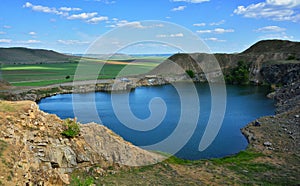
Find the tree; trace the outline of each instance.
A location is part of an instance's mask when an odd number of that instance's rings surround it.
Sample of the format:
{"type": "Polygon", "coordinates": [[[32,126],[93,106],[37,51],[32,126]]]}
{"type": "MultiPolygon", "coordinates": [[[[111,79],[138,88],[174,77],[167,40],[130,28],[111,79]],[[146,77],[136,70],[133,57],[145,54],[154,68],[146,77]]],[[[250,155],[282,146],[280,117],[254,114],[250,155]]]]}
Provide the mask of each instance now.
{"type": "Polygon", "coordinates": [[[225,76],[225,79],[226,83],[234,84],[238,84],[242,85],[244,84],[248,84],[249,80],[249,66],[243,61],[238,61],[237,66],[238,67],[233,68],[229,73],[229,74],[225,76]]]}

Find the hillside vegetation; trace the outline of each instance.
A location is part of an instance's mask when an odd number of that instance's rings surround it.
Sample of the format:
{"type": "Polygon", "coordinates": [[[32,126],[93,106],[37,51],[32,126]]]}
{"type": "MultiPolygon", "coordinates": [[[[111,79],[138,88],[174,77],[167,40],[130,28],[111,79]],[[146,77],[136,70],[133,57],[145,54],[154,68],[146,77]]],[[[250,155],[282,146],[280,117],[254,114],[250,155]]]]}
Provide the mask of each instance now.
{"type": "Polygon", "coordinates": [[[33,49],[18,47],[14,47],[16,48],[0,48],[0,63],[5,64],[31,64],[52,63],[61,63],[75,61],[80,58],[63,54],[50,50],[37,49],[33,49]]]}

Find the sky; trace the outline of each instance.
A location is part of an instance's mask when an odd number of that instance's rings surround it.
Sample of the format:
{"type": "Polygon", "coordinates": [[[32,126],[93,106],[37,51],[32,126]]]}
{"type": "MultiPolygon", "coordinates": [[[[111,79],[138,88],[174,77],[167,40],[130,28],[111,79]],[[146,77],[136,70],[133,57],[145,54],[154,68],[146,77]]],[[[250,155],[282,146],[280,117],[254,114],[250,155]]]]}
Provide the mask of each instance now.
{"type": "MultiPolygon", "coordinates": [[[[195,35],[214,53],[230,53],[241,52],[259,40],[268,39],[280,39],[296,41],[300,41],[300,0],[193,0],[71,0],[0,0],[0,47],[18,47],[39,48],[53,50],[64,53],[81,54],[86,53],[87,49],[100,37],[107,36],[112,31],[117,30],[120,36],[108,41],[111,44],[120,44],[123,37],[133,37],[138,33],[153,35],[152,40],[166,38],[178,41],[185,39],[187,34],[195,35]],[[126,35],[132,31],[121,28],[128,27],[136,29],[132,34],[126,35]],[[178,29],[167,29],[167,25],[172,25],[178,29]],[[152,20],[152,27],[143,21],[152,20]],[[154,26],[159,29],[153,30],[154,26]],[[152,31],[146,32],[147,29],[152,31]]],[[[169,49],[152,45],[142,48],[140,44],[127,51],[133,53],[165,53],[177,51],[173,46],[169,49]]]]}

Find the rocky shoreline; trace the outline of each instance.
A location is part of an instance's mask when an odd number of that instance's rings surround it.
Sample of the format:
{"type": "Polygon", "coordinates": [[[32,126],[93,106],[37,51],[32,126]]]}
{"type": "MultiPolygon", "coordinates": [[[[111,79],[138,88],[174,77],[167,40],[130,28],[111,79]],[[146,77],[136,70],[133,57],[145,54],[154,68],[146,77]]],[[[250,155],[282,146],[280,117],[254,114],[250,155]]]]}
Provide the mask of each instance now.
{"type": "Polygon", "coordinates": [[[29,87],[10,89],[3,90],[0,93],[0,100],[1,100],[16,101],[28,100],[37,102],[43,98],[53,96],[59,94],[79,93],[100,92],[115,92],[130,91],[138,87],[143,86],[158,86],[177,82],[184,81],[188,81],[186,75],[179,75],[171,77],[165,77],[154,75],[146,75],[138,78],[136,77],[129,77],[123,78],[102,80],[90,81],[83,81],[70,83],[66,83],[47,86],[41,87],[29,87]]]}
{"type": "MultiPolygon", "coordinates": [[[[102,165],[94,171],[99,175],[105,175],[113,173],[109,167],[114,167],[113,170],[116,171],[125,164],[130,165],[142,165],[145,163],[152,163],[159,162],[163,157],[138,148],[127,142],[102,125],[96,124],[91,124],[81,125],[80,136],[73,138],[62,137],[61,133],[64,129],[64,121],[53,115],[45,113],[39,110],[36,103],[29,101],[16,101],[12,102],[4,101],[0,101],[1,106],[0,111],[0,118],[1,126],[0,141],[10,145],[5,151],[2,156],[3,161],[0,165],[1,170],[11,170],[0,173],[0,181],[4,184],[22,184],[26,183],[36,185],[61,185],[70,183],[70,174],[75,170],[87,170],[96,165],[102,165]],[[12,171],[14,174],[11,179],[1,179],[10,177],[12,171]]],[[[293,175],[298,172],[299,168],[300,140],[300,116],[300,95],[299,93],[300,81],[279,88],[275,93],[274,98],[276,102],[277,114],[273,116],[268,116],[256,119],[241,130],[248,140],[249,144],[247,149],[268,155],[265,161],[275,162],[280,167],[290,166],[289,170],[293,175]]]]}

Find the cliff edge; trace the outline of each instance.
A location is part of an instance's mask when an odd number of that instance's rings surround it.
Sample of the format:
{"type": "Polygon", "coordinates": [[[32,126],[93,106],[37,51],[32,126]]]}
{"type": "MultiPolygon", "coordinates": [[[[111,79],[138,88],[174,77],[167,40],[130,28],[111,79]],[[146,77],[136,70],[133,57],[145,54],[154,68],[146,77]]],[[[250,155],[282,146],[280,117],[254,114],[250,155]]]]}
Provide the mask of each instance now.
{"type": "Polygon", "coordinates": [[[99,165],[99,171],[104,173],[111,166],[122,166],[126,165],[135,166],[147,164],[152,164],[158,162],[162,157],[158,155],[141,149],[124,140],[105,127],[101,125],[93,123],[82,125],[80,123],[80,131],[79,136],[72,138],[67,138],[61,134],[65,128],[64,121],[54,115],[45,113],[39,110],[36,102],[26,101],[13,102],[5,101],[0,101],[0,170],[7,170],[0,172],[1,183],[5,185],[22,185],[26,184],[41,185],[61,185],[70,183],[69,173],[77,169],[83,170],[95,165],[99,165]]]}

